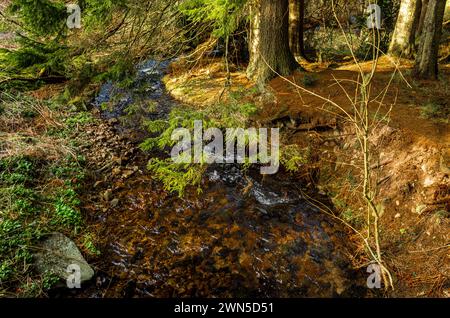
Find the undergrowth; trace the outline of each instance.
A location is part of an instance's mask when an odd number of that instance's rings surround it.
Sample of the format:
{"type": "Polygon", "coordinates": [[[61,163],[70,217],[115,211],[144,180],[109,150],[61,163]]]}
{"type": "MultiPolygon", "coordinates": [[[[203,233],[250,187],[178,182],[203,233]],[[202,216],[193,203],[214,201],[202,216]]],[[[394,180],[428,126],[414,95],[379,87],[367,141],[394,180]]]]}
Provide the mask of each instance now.
{"type": "MultiPolygon", "coordinates": [[[[72,116],[65,125],[62,118],[69,116],[60,105],[45,105],[28,97],[24,99],[21,93],[2,93],[0,97],[0,105],[3,110],[0,114],[0,126],[3,131],[14,131],[8,134],[0,134],[0,296],[15,297],[34,297],[44,295],[59,279],[49,272],[41,276],[33,271],[33,255],[40,240],[50,233],[61,232],[75,239],[85,234],[86,230],[83,226],[83,219],[81,214],[79,193],[85,179],[85,158],[77,154],[77,142],[74,136],[74,124],[83,126],[86,122],[84,115],[72,116]],[[13,139],[18,135],[24,136],[25,148],[11,149],[16,143],[13,139]],[[62,147],[51,151],[40,152],[37,148],[44,142],[54,148],[62,147]],[[36,122],[47,122],[47,129],[36,129],[36,122]],[[50,106],[58,111],[52,111],[50,106]]],[[[91,240],[84,239],[81,248],[92,255],[97,252],[91,240]]]]}
{"type": "Polygon", "coordinates": [[[447,102],[434,101],[430,101],[421,107],[420,111],[421,117],[425,118],[426,119],[430,119],[444,122],[449,123],[450,111],[447,105],[447,102]]]}

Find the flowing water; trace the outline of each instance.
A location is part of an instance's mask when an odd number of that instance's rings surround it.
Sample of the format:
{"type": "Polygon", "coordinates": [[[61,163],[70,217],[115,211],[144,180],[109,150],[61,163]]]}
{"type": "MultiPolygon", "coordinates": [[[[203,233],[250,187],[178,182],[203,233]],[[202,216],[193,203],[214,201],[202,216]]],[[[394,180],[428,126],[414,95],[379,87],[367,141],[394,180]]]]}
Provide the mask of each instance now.
{"type": "MultiPolygon", "coordinates": [[[[199,194],[195,189],[189,189],[183,199],[165,192],[160,184],[152,179],[150,173],[135,174],[124,182],[117,182],[115,194],[120,200],[119,206],[93,216],[92,226],[103,237],[102,255],[94,265],[98,273],[97,281],[82,292],[83,296],[96,297],[275,297],[308,297],[351,296],[359,295],[358,276],[351,270],[346,257],[348,245],[345,231],[302,197],[301,182],[280,171],[278,175],[262,177],[257,169],[251,169],[244,174],[236,165],[211,165],[203,179],[203,192],[199,194]]],[[[103,86],[95,102],[98,107],[113,100],[114,107],[107,109],[103,108],[102,115],[107,119],[120,117],[136,99],[153,102],[155,107],[150,112],[142,111],[139,118],[163,118],[176,103],[165,91],[161,79],[167,64],[150,61],[140,65],[135,84],[131,89],[122,89],[110,82],[103,86]]],[[[131,121],[118,123],[118,130],[125,133],[135,130],[142,132],[135,117],[131,121]]]]}

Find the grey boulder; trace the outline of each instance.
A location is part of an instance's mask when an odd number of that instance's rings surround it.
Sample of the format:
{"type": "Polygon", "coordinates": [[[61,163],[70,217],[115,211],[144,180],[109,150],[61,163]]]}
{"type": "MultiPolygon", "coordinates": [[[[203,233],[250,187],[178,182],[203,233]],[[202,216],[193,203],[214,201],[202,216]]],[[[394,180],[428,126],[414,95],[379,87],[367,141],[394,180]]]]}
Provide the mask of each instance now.
{"type": "Polygon", "coordinates": [[[94,275],[94,271],[83,257],[79,250],[74,242],[64,235],[60,233],[54,233],[48,237],[39,245],[34,257],[36,270],[39,274],[44,275],[47,273],[53,273],[63,280],[66,281],[73,273],[68,270],[79,267],[80,271],[79,270],[80,285],[92,279],[94,275]]]}

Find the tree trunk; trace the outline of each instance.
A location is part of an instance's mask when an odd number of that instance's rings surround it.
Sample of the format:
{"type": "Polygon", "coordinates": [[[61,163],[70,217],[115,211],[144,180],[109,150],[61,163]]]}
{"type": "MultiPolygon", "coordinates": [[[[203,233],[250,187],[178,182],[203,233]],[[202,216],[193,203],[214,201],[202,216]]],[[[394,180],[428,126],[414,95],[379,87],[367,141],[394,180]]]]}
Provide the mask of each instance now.
{"type": "Polygon", "coordinates": [[[419,23],[422,0],[402,0],[395,28],[389,48],[389,54],[393,56],[412,58],[415,52],[415,39],[417,27],[419,23]]]}
{"type": "Polygon", "coordinates": [[[289,0],[289,43],[291,50],[295,57],[306,58],[304,50],[304,24],[305,4],[305,0],[289,0]]]}
{"type": "Polygon", "coordinates": [[[422,33],[416,59],[415,63],[414,74],[417,77],[423,79],[437,79],[438,75],[438,56],[441,37],[444,14],[445,10],[446,0],[429,0],[428,5],[427,12],[424,19],[422,33]]]}
{"type": "Polygon", "coordinates": [[[298,65],[289,47],[288,24],[288,0],[260,0],[255,2],[251,9],[251,28],[249,44],[250,60],[247,70],[247,76],[259,84],[263,84],[276,75],[274,71],[285,76],[291,74],[298,65]]]}
{"type": "Polygon", "coordinates": [[[422,33],[424,22],[425,16],[427,11],[428,1],[430,0],[422,0],[421,11],[419,22],[416,34],[416,39],[420,37],[422,33]]]}

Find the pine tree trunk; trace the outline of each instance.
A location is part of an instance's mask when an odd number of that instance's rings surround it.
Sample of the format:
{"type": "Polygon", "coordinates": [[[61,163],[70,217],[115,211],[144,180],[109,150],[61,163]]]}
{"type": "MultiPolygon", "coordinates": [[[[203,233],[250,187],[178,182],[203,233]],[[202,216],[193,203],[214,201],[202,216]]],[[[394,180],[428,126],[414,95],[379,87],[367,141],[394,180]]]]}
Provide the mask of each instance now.
{"type": "Polygon", "coordinates": [[[289,47],[288,24],[288,0],[260,0],[255,2],[251,9],[251,31],[249,43],[250,57],[250,62],[247,71],[247,76],[259,84],[263,84],[276,75],[271,69],[284,76],[291,74],[298,65],[289,47]]]}
{"type": "Polygon", "coordinates": [[[289,42],[291,50],[295,57],[306,58],[304,50],[304,22],[305,4],[305,0],[289,0],[289,42]]]}
{"type": "Polygon", "coordinates": [[[402,0],[394,32],[391,41],[389,49],[389,54],[393,56],[412,58],[415,52],[415,40],[417,27],[419,23],[422,4],[421,0],[402,0]]]}
{"type": "Polygon", "coordinates": [[[439,46],[441,38],[443,19],[445,10],[446,0],[429,0],[428,5],[427,12],[424,19],[422,33],[420,42],[415,63],[414,74],[417,77],[423,79],[437,79],[438,75],[438,60],[439,46]]]}
{"type": "Polygon", "coordinates": [[[429,0],[422,0],[421,11],[420,19],[419,22],[416,34],[416,38],[420,37],[422,33],[424,22],[425,16],[427,11],[428,1],[429,0]]]}

